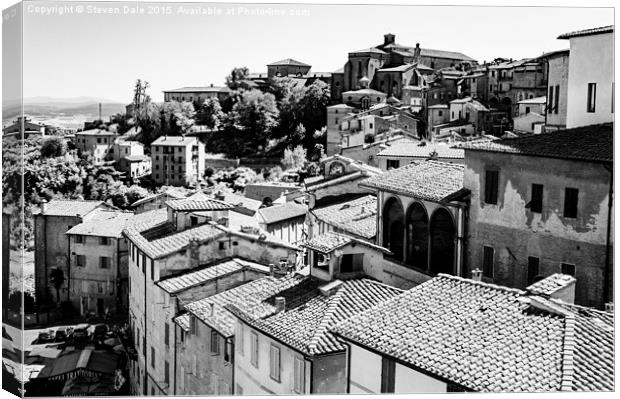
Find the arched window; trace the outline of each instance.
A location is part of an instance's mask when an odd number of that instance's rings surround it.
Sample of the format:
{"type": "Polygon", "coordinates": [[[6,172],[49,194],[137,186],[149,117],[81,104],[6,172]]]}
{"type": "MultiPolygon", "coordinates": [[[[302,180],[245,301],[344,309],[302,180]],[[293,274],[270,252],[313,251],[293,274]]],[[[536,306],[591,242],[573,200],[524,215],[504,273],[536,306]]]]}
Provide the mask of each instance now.
{"type": "Polygon", "coordinates": [[[440,208],[433,213],[430,222],[431,248],[431,265],[430,270],[434,273],[443,273],[454,274],[454,263],[455,241],[456,230],[454,224],[451,214],[444,208],[440,208]]]}
{"type": "Polygon", "coordinates": [[[393,258],[401,261],[403,260],[404,240],[404,210],[399,200],[393,197],[386,201],[383,211],[383,246],[387,248],[394,253],[393,258]]]}
{"type": "Polygon", "coordinates": [[[413,203],[409,208],[407,212],[406,225],[406,246],[407,250],[406,263],[409,265],[426,270],[428,265],[428,242],[429,234],[428,217],[426,211],[422,205],[418,203],[413,203]]]}

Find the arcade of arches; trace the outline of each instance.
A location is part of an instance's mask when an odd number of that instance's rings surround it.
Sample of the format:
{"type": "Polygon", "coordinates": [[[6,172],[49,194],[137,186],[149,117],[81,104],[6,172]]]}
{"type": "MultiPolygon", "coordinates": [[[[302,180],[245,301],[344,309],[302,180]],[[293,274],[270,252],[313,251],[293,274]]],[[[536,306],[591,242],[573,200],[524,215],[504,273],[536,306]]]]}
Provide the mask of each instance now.
{"type": "Polygon", "coordinates": [[[455,274],[456,270],[455,263],[455,255],[457,232],[453,216],[445,207],[437,207],[429,217],[428,211],[421,202],[412,202],[405,211],[401,203],[396,197],[391,197],[384,203],[382,218],[382,244],[393,253],[392,258],[407,265],[433,274],[440,273],[455,274]]]}

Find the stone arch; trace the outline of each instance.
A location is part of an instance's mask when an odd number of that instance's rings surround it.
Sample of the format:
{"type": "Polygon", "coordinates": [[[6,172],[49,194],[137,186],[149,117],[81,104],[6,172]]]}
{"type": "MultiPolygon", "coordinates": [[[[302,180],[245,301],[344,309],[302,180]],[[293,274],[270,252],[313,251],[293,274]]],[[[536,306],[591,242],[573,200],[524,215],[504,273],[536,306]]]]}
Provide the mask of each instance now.
{"type": "Polygon", "coordinates": [[[429,230],[429,223],[427,211],[423,205],[418,202],[413,202],[407,210],[406,223],[406,264],[426,270],[428,266],[428,252],[429,230]]]}
{"type": "Polygon", "coordinates": [[[431,261],[430,270],[434,273],[441,273],[454,274],[455,249],[456,227],[451,213],[446,208],[438,208],[432,215],[430,221],[431,261]]]}
{"type": "Polygon", "coordinates": [[[390,197],[385,203],[382,216],[383,222],[383,227],[382,242],[383,246],[387,248],[394,253],[393,258],[401,261],[403,260],[404,246],[404,211],[401,201],[396,197],[390,197]]]}

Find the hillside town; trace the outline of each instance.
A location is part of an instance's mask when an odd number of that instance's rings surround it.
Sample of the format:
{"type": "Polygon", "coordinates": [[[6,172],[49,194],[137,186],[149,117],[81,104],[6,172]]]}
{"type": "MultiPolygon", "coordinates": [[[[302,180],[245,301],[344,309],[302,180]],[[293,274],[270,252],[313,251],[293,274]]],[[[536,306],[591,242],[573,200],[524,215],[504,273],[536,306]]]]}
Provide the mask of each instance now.
{"type": "Polygon", "coordinates": [[[3,315],[3,376],[14,379],[25,396],[126,395],[275,395],[482,392],[614,392],[614,222],[613,217],[614,25],[571,32],[557,32],[561,50],[515,59],[476,60],[455,50],[430,49],[410,38],[387,33],[365,48],[342,54],[343,66],[331,72],[314,71],[310,64],[289,58],[269,63],[263,71],[234,68],[223,86],[186,87],[164,90],[163,104],[151,101],[148,82],[139,79],[124,113],[86,123],[82,129],[70,130],[38,123],[24,115],[3,129],[3,300],[10,305],[3,315]],[[32,259],[29,290],[14,282],[18,252],[32,259]],[[24,171],[9,165],[23,153],[24,171]],[[16,191],[23,188],[24,225],[16,191]]]}

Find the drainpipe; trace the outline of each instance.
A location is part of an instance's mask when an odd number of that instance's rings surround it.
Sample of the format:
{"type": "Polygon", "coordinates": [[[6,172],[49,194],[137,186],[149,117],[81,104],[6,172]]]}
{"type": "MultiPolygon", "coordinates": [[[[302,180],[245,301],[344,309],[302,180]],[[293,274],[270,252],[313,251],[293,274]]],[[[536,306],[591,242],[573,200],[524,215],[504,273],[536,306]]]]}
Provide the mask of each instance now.
{"type": "Polygon", "coordinates": [[[606,240],[605,265],[604,278],[604,302],[613,302],[613,292],[610,286],[609,282],[613,275],[613,270],[611,248],[611,227],[612,217],[613,195],[613,164],[604,164],[605,169],[610,172],[609,190],[607,227],[606,240]]]}

